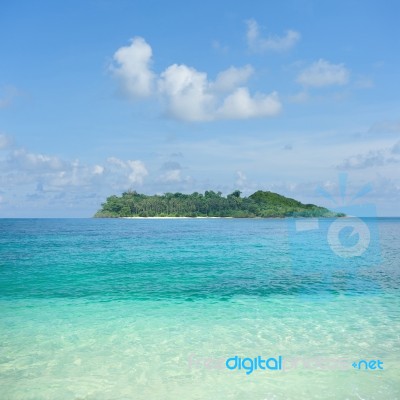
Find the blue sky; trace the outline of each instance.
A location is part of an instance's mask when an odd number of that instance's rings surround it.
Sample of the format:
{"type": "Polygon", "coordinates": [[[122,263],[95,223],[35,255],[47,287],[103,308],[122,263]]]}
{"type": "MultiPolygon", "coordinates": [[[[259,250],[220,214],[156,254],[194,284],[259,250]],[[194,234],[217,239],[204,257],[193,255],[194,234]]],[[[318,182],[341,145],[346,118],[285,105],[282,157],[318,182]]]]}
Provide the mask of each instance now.
{"type": "Polygon", "coordinates": [[[84,1],[3,1],[0,7],[0,208],[0,217],[84,217],[93,215],[107,196],[131,189],[150,194],[179,191],[185,192],[219,190],[226,194],[238,188],[248,195],[257,189],[270,190],[301,200],[334,208],[334,204],[317,192],[321,186],[335,198],[339,195],[338,175],[347,173],[348,189],[344,204],[364,185],[370,183],[373,189],[359,201],[375,204],[379,216],[398,216],[400,199],[400,59],[398,18],[400,7],[398,1],[350,1],[216,2],[88,0],[84,1]]]}

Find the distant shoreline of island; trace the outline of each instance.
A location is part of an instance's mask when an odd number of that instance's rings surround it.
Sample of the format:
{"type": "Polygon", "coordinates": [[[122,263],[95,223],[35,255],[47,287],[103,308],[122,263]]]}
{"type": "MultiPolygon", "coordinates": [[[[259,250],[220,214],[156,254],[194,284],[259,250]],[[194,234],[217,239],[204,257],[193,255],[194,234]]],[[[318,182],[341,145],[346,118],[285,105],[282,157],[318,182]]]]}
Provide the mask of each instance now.
{"type": "Polygon", "coordinates": [[[204,216],[197,216],[193,217],[187,216],[176,216],[178,217],[172,216],[154,216],[150,217],[134,216],[130,216],[128,217],[118,217],[116,218],[129,219],[236,219],[233,217],[226,217],[214,216],[210,217],[204,216]]]}
{"type": "MultiPolygon", "coordinates": [[[[147,217],[134,216],[132,217],[106,217],[109,219],[131,219],[136,220],[134,219],[147,220],[162,220],[185,219],[228,219],[263,219],[261,220],[270,219],[277,219],[300,218],[318,218],[316,217],[303,217],[299,216],[277,217],[221,217],[217,216],[213,217],[206,217],[202,216],[198,217],[187,217],[189,216],[175,217],[170,216],[162,217],[161,216],[147,217]]],[[[334,218],[338,217],[343,218],[352,218],[343,214],[339,216],[331,217],[321,217],[324,218],[334,218]]],[[[103,217],[95,217],[98,218],[105,218],[103,217]]]]}
{"type": "Polygon", "coordinates": [[[221,192],[207,191],[203,193],[195,192],[191,194],[175,193],[167,193],[160,195],[147,195],[131,191],[124,192],[121,196],[114,195],[107,198],[101,209],[95,214],[94,218],[164,219],[187,218],[276,218],[299,217],[307,218],[320,217],[345,217],[344,213],[337,213],[313,204],[304,204],[296,200],[273,192],[260,190],[247,197],[241,197],[240,190],[236,190],[225,197],[221,192]]]}

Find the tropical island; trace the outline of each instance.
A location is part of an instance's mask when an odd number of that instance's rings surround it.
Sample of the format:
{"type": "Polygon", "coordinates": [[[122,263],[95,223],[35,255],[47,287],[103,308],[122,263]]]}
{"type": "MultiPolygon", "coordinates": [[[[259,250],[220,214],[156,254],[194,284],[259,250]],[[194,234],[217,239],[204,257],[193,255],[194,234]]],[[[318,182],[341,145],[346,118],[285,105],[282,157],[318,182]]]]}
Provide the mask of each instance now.
{"type": "Polygon", "coordinates": [[[207,191],[203,194],[196,192],[191,194],[175,193],[166,193],[162,195],[150,195],[140,194],[135,191],[126,191],[119,197],[115,195],[108,197],[102,207],[93,217],[97,218],[145,217],[193,217],[259,218],[308,217],[338,217],[345,216],[345,214],[332,212],[326,208],[317,206],[313,204],[304,204],[296,200],[268,191],[258,191],[247,197],[241,197],[240,190],[236,190],[224,198],[221,192],[207,191]]]}

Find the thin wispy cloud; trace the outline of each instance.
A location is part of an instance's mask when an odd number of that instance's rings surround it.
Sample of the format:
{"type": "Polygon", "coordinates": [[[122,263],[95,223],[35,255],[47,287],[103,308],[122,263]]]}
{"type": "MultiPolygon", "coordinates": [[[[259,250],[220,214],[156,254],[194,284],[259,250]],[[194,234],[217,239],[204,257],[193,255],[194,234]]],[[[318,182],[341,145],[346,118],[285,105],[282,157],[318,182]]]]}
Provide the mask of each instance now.
{"type": "Polygon", "coordinates": [[[183,176],[183,167],[178,162],[174,161],[169,161],[164,163],[161,167],[162,174],[157,178],[157,182],[163,184],[187,183],[191,181],[191,176],[183,176]]]}
{"type": "Polygon", "coordinates": [[[10,102],[9,99],[5,98],[0,98],[0,108],[4,108],[8,106],[10,102]]]}
{"type": "Polygon", "coordinates": [[[118,174],[122,172],[122,175],[126,177],[129,184],[142,184],[144,179],[148,174],[147,169],[142,161],[138,160],[128,160],[124,161],[115,157],[111,157],[107,159],[108,166],[106,167],[113,173],[118,174]]]}
{"type": "Polygon", "coordinates": [[[299,32],[292,30],[287,30],[283,36],[274,35],[270,35],[266,37],[262,37],[260,32],[260,28],[258,24],[255,19],[251,19],[246,21],[247,27],[246,37],[247,39],[247,43],[250,49],[255,52],[274,51],[284,51],[288,50],[294,46],[300,40],[301,36],[299,32]]]}
{"type": "Polygon", "coordinates": [[[289,95],[287,99],[288,102],[298,104],[306,103],[309,99],[310,98],[309,93],[305,91],[301,91],[292,95],[289,95]]]}
{"type": "Polygon", "coordinates": [[[358,78],[354,83],[354,87],[357,89],[370,89],[374,87],[374,82],[371,78],[363,76],[359,77],[358,78]]]}
{"type": "Polygon", "coordinates": [[[169,170],[160,176],[159,181],[163,183],[177,183],[182,181],[181,170],[179,169],[175,169],[173,170],[169,170]]]}
{"type": "Polygon", "coordinates": [[[391,153],[394,154],[400,154],[400,141],[398,141],[391,149],[391,153]]]}
{"type": "Polygon", "coordinates": [[[231,67],[224,71],[220,72],[217,76],[215,81],[211,85],[212,90],[219,92],[229,92],[242,85],[245,84],[254,73],[254,69],[251,65],[247,65],[241,68],[231,67]]]}
{"type": "Polygon", "coordinates": [[[26,170],[32,172],[45,172],[58,171],[63,169],[64,165],[62,160],[55,156],[51,156],[43,154],[37,153],[28,152],[27,150],[21,148],[13,151],[9,155],[7,160],[8,164],[12,166],[17,170],[26,170]]]}
{"type": "Polygon", "coordinates": [[[235,184],[240,188],[242,188],[247,182],[247,177],[244,172],[243,172],[239,170],[236,173],[236,177],[235,184]]]}
{"type": "Polygon", "coordinates": [[[377,122],[372,125],[368,131],[368,133],[380,134],[385,133],[400,134],[400,120],[390,120],[392,121],[386,120],[388,121],[383,121],[377,122]]]}
{"type": "Polygon", "coordinates": [[[143,162],[139,160],[124,160],[114,157],[110,157],[101,164],[90,165],[81,163],[78,159],[72,160],[65,160],[57,156],[43,153],[37,153],[29,151],[23,148],[11,149],[5,157],[0,160],[0,184],[4,187],[35,184],[40,184],[43,192],[43,187],[50,191],[77,188],[96,191],[98,187],[107,188],[115,187],[123,189],[133,184],[137,185],[141,185],[148,174],[147,168],[143,162]]]}
{"type": "Polygon", "coordinates": [[[117,50],[114,56],[115,63],[111,66],[112,72],[119,81],[124,92],[133,98],[141,98],[153,95],[163,104],[167,115],[172,118],[184,121],[208,121],[228,119],[243,119],[274,116],[280,112],[282,107],[278,94],[274,91],[268,94],[260,92],[252,93],[246,84],[255,71],[250,64],[243,67],[231,67],[219,73],[214,81],[209,79],[206,73],[184,64],[172,64],[157,76],[150,68],[152,53],[151,48],[144,39],[136,37],[132,40],[130,45],[117,50]]]}
{"type": "Polygon", "coordinates": [[[7,135],[3,133],[0,133],[0,150],[8,148],[11,144],[12,143],[12,139],[7,135]]]}
{"type": "Polygon", "coordinates": [[[312,87],[321,87],[335,85],[346,85],[349,81],[350,75],[350,71],[346,68],[344,64],[334,64],[322,59],[318,60],[300,72],[297,78],[297,82],[305,86],[312,87]]]}
{"type": "Polygon", "coordinates": [[[7,85],[0,88],[0,109],[8,107],[12,104],[16,97],[20,96],[22,94],[16,87],[9,85],[7,85]]]}
{"type": "Polygon", "coordinates": [[[229,50],[229,47],[226,45],[221,44],[218,40],[214,40],[213,39],[212,44],[213,49],[222,54],[227,54],[229,50]]]}
{"type": "Polygon", "coordinates": [[[354,156],[347,158],[341,163],[337,167],[338,169],[345,170],[365,169],[370,168],[374,168],[383,166],[391,164],[396,164],[400,163],[400,159],[397,154],[400,154],[400,141],[399,141],[389,148],[379,149],[375,150],[371,150],[366,153],[358,154],[354,156]]]}

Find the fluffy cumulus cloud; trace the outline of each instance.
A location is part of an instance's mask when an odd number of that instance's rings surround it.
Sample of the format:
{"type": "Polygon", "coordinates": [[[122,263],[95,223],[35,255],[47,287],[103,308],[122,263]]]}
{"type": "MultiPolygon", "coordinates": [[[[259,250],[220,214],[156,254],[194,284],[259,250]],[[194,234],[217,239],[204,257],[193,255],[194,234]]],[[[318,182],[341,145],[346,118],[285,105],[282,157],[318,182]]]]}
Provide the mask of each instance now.
{"type": "Polygon", "coordinates": [[[248,45],[251,50],[256,52],[271,51],[283,51],[287,50],[291,48],[300,40],[301,36],[299,32],[291,30],[286,31],[285,35],[281,36],[271,35],[265,38],[261,37],[258,23],[253,19],[249,19],[251,20],[246,21],[247,25],[247,31],[246,36],[248,45]]]}
{"type": "Polygon", "coordinates": [[[131,40],[131,44],[117,50],[113,57],[115,64],[111,66],[111,71],[120,81],[122,90],[127,94],[133,97],[147,97],[152,94],[154,75],[150,68],[152,53],[152,49],[142,37],[136,37],[131,40]]]}
{"type": "Polygon", "coordinates": [[[246,84],[254,72],[253,68],[249,64],[241,68],[231,67],[219,73],[214,81],[209,79],[206,73],[197,70],[184,64],[172,64],[157,76],[150,70],[152,52],[150,47],[143,38],[134,38],[129,46],[120,48],[114,55],[115,64],[111,67],[114,75],[119,79],[124,91],[132,97],[138,98],[153,95],[157,97],[164,105],[169,116],[176,119],[186,121],[209,121],[221,119],[241,119],[272,116],[278,114],[282,108],[276,91],[269,94],[259,93],[251,94],[246,84]]]}
{"type": "Polygon", "coordinates": [[[221,107],[217,111],[217,115],[223,118],[229,119],[242,118],[250,118],[260,116],[270,116],[275,115],[280,112],[281,106],[278,96],[276,92],[266,95],[261,93],[257,93],[253,96],[250,95],[249,90],[245,87],[241,87],[236,89],[233,93],[226,97],[221,107]]]}
{"type": "Polygon", "coordinates": [[[350,74],[349,70],[342,64],[333,64],[325,60],[321,59],[312,64],[308,67],[302,71],[300,73],[297,78],[297,82],[305,86],[314,87],[321,87],[333,85],[343,85],[347,84],[349,80],[350,74]]]}
{"type": "Polygon", "coordinates": [[[162,73],[158,82],[159,93],[165,98],[168,113],[172,116],[178,119],[192,121],[205,121],[214,119],[213,111],[215,108],[215,97],[209,89],[209,83],[207,79],[207,74],[196,70],[185,65],[178,65],[174,64],[169,67],[162,73]]]}

